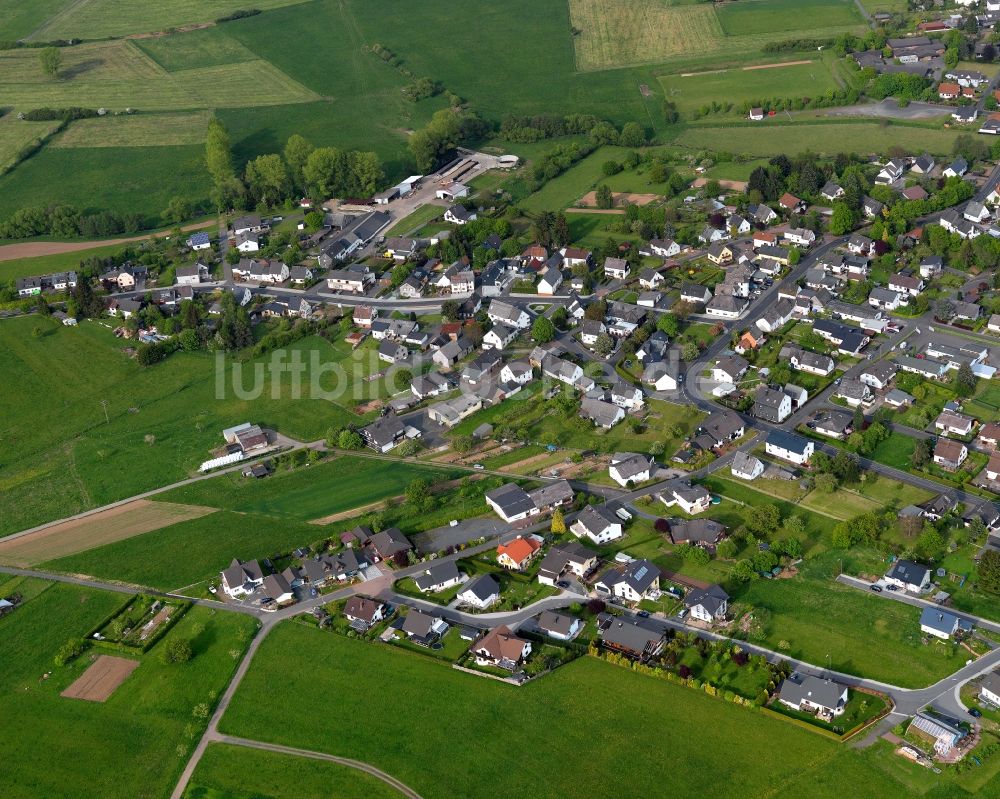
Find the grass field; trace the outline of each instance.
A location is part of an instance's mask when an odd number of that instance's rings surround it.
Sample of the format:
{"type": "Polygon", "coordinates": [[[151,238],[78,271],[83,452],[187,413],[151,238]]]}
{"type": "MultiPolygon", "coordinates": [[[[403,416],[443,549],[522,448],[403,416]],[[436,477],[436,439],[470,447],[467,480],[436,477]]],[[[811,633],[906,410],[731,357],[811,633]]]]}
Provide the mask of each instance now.
{"type": "MultiPolygon", "coordinates": [[[[714,102],[735,104],[735,113],[740,113],[741,101],[783,97],[816,97],[839,87],[834,71],[835,63],[832,56],[812,59],[810,63],[754,69],[732,69],[695,74],[672,74],[658,77],[664,96],[673,101],[681,111],[691,111],[714,102]]],[[[747,6],[752,6],[763,0],[752,0],[747,6]]],[[[725,8],[734,7],[739,4],[728,4],[725,8]]]]}
{"type": "Polygon", "coordinates": [[[574,37],[577,67],[581,70],[597,70],[710,56],[729,58],[738,54],[760,54],[762,46],[770,41],[792,38],[792,32],[821,30],[830,35],[845,32],[858,32],[864,21],[854,4],[845,0],[755,0],[716,6],[705,3],[681,4],[659,0],[628,0],[624,2],[608,3],[597,0],[569,0],[572,25],[579,31],[574,37]]]}
{"type": "Polygon", "coordinates": [[[302,546],[307,546],[323,538],[323,530],[305,523],[254,514],[221,512],[180,523],[45,563],[45,568],[67,573],[82,574],[170,591],[212,579],[236,557],[241,559],[264,558],[302,546]]]}
{"type": "Polygon", "coordinates": [[[135,44],[167,72],[177,72],[189,69],[245,62],[255,60],[259,57],[240,42],[220,31],[210,28],[205,28],[178,35],[139,39],[135,40],[135,44]]]}
{"type": "Polygon", "coordinates": [[[11,565],[26,567],[42,561],[63,557],[191,519],[197,518],[215,512],[212,508],[163,502],[153,503],[147,500],[137,500],[117,507],[96,513],[91,516],[62,523],[18,538],[0,542],[0,562],[11,565]]]}
{"type": "Polygon", "coordinates": [[[920,609],[899,603],[886,601],[862,591],[833,582],[832,573],[823,573],[826,565],[835,570],[837,563],[824,557],[823,564],[811,563],[812,573],[792,579],[753,581],[735,592],[739,601],[769,609],[773,615],[767,630],[766,646],[781,649],[781,642],[787,642],[787,655],[818,664],[826,664],[828,654],[834,670],[855,674],[910,688],[924,687],[942,678],[964,665],[966,652],[952,652],[951,645],[923,644],[919,626],[920,609]]]}
{"type": "Polygon", "coordinates": [[[211,112],[202,112],[117,116],[78,120],[52,142],[52,146],[59,148],[100,148],[147,147],[189,145],[203,145],[211,112]]]}
{"type": "Polygon", "coordinates": [[[47,136],[58,127],[59,122],[51,121],[30,122],[23,120],[18,120],[14,114],[8,114],[0,118],[0,169],[4,169],[15,161],[17,155],[21,150],[34,141],[47,136]]]}
{"type": "Polygon", "coordinates": [[[231,675],[252,632],[256,621],[237,614],[221,614],[193,607],[166,636],[190,639],[195,657],[185,665],[163,665],[158,658],[161,641],[147,655],[129,655],[143,662],[106,702],[96,703],[61,697],[60,693],[90,665],[93,649],[65,667],[53,667],[53,656],[70,637],[84,635],[126,601],[124,596],[56,583],[0,622],[0,647],[4,652],[5,679],[0,687],[0,714],[7,719],[22,719],[17,735],[7,735],[3,785],[4,796],[13,799],[68,795],[106,799],[167,796],[205,722],[191,715],[196,705],[206,703],[210,708],[231,675]]]}
{"type": "Polygon", "coordinates": [[[57,271],[63,271],[77,268],[81,260],[92,256],[102,257],[119,252],[127,245],[117,244],[83,250],[52,255],[0,261],[0,281],[14,280],[20,277],[45,274],[57,271]]]}
{"type": "Polygon", "coordinates": [[[882,125],[872,122],[846,123],[793,123],[777,118],[754,126],[715,127],[711,126],[692,126],[681,133],[674,141],[675,145],[696,150],[710,149],[764,156],[808,150],[822,154],[835,154],[839,152],[882,153],[894,145],[923,149],[935,154],[949,154],[958,132],[948,130],[899,125],[882,125]]]}
{"type": "Polygon", "coordinates": [[[855,4],[848,0],[745,0],[720,4],[717,13],[721,27],[726,35],[742,37],[751,34],[785,33],[807,29],[830,31],[836,28],[862,25],[864,21],[855,4]]]}
{"type": "Polygon", "coordinates": [[[799,502],[801,506],[822,514],[839,519],[848,519],[858,515],[882,508],[885,503],[848,490],[840,490],[830,493],[824,493],[815,489],[799,502]]]}
{"type": "MultiPolygon", "coordinates": [[[[72,330],[52,321],[26,317],[4,320],[0,327],[0,381],[10,389],[0,433],[0,492],[5,496],[5,511],[0,517],[0,533],[10,533],[169,484],[190,475],[222,441],[221,429],[250,420],[308,442],[322,437],[330,427],[357,421],[349,381],[343,406],[327,400],[306,401],[311,395],[307,381],[300,401],[288,402],[290,386],[277,387],[277,399],[272,398],[268,380],[257,399],[240,399],[227,387],[221,396],[217,394],[214,358],[206,353],[177,353],[163,363],[143,369],[121,352],[122,343],[105,326],[89,321],[72,330]],[[107,400],[108,423],[99,401],[107,400]],[[44,335],[36,336],[31,331],[38,326],[44,335]],[[31,421],[45,417],[45,425],[31,421]]],[[[335,347],[322,339],[309,337],[291,346],[307,358],[315,350],[326,361],[347,358],[348,345],[335,347]]]]}
{"type": "Polygon", "coordinates": [[[283,624],[266,640],[221,724],[223,732],[365,759],[403,781],[427,799],[454,796],[455,763],[462,763],[462,796],[469,798],[520,795],[543,798],[572,795],[691,796],[823,799],[855,791],[894,799],[908,794],[889,778],[868,769],[856,753],[792,725],[735,707],[698,692],[635,674],[591,658],[580,658],[537,682],[520,689],[459,673],[426,657],[325,633],[303,625],[283,624]],[[483,757],[484,736],[454,732],[468,729],[469,719],[489,719],[488,728],[504,736],[503,757],[483,757]],[[335,696],[349,718],[363,713],[367,723],[345,728],[340,717],[307,710],[316,695],[335,696]],[[656,747],[672,753],[668,765],[642,755],[655,740],[656,747]],[[395,689],[389,692],[378,688],[391,673],[395,689]],[[747,740],[767,740],[765,748],[745,746],[747,740]],[[638,759],[643,763],[624,769],[621,764],[638,759]],[[296,724],[279,723],[291,713],[296,724]]]}
{"type": "MultiPolygon", "coordinates": [[[[84,2],[68,3],[63,11],[49,18],[30,38],[39,41],[67,38],[93,39],[147,32],[156,32],[187,25],[212,22],[222,16],[247,7],[241,0],[155,0],[147,3],[123,5],[115,0],[84,0],[84,2]]],[[[304,0],[254,0],[253,8],[266,10],[299,3],[304,0]]]]}
{"type": "Polygon", "coordinates": [[[36,51],[29,49],[0,51],[0,91],[9,105],[22,110],[43,106],[63,106],[108,107],[119,111],[132,106],[144,110],[169,110],[247,105],[246,86],[253,85],[253,104],[260,105],[315,101],[317,96],[269,63],[261,59],[167,72],[130,41],[117,40],[84,44],[63,49],[63,63],[58,80],[43,74],[36,51]]]}
{"type": "Polygon", "coordinates": [[[20,0],[0,0],[0,39],[11,40],[26,38],[40,26],[66,6],[70,4],[71,0],[34,0],[28,4],[20,0]]]}
{"type": "Polygon", "coordinates": [[[344,456],[289,472],[277,473],[265,480],[247,480],[236,472],[179,488],[157,496],[158,500],[208,505],[235,511],[279,516],[304,521],[314,520],[402,494],[407,485],[415,479],[422,478],[431,483],[455,477],[459,472],[446,469],[353,456],[344,456]]]}
{"type": "Polygon", "coordinates": [[[297,799],[386,799],[398,799],[399,793],[381,781],[362,772],[332,763],[244,747],[213,743],[209,745],[198,765],[184,795],[185,799],[245,799],[251,795],[256,799],[279,799],[288,795],[289,784],[293,784],[297,799]]]}

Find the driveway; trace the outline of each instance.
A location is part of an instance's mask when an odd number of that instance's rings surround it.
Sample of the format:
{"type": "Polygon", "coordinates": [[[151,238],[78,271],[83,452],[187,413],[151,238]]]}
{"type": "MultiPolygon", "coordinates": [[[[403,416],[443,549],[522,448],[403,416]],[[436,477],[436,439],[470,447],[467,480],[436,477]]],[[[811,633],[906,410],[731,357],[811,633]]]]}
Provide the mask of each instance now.
{"type": "Polygon", "coordinates": [[[413,536],[414,542],[418,549],[423,552],[435,552],[465,544],[482,537],[488,538],[498,536],[509,528],[499,519],[495,518],[480,517],[460,521],[457,525],[440,527],[413,536]]]}

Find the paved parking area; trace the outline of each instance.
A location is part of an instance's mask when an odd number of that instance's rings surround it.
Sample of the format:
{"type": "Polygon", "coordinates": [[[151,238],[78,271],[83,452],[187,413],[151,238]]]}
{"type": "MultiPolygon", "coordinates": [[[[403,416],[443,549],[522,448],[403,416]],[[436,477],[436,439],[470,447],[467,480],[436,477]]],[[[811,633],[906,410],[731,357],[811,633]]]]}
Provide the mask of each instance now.
{"type": "Polygon", "coordinates": [[[456,546],[467,543],[482,537],[493,537],[507,531],[508,527],[499,518],[479,517],[461,521],[453,527],[449,526],[438,528],[413,536],[414,542],[418,549],[423,552],[433,552],[443,550],[450,546],[456,546]]]}

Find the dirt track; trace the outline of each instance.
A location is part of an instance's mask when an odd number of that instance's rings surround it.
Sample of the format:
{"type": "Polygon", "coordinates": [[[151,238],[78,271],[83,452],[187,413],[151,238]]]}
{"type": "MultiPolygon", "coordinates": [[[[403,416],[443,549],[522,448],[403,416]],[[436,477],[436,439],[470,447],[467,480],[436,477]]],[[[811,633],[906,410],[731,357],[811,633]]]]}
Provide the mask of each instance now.
{"type": "Polygon", "coordinates": [[[101,654],[81,676],[62,692],[63,697],[99,702],[105,702],[134,670],[140,665],[140,661],[101,654]]]}
{"type": "MultiPolygon", "coordinates": [[[[97,247],[112,246],[118,244],[125,244],[170,234],[166,232],[160,232],[121,238],[96,241],[77,241],[69,242],[47,241],[33,241],[4,245],[0,245],[0,261],[6,261],[24,258],[55,255],[92,249],[97,247]]],[[[182,233],[217,226],[215,220],[188,225],[181,228],[182,233]]]]}

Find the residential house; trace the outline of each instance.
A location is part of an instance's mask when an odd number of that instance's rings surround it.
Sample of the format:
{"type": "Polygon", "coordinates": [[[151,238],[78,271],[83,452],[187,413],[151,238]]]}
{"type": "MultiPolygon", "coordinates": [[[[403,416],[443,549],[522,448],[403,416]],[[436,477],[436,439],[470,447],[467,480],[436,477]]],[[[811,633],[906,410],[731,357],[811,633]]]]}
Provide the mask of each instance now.
{"type": "Polygon", "coordinates": [[[968,455],[968,449],[963,443],[945,438],[939,438],[935,446],[933,453],[933,462],[938,465],[948,470],[954,471],[958,469],[966,459],[968,455]]]}
{"type": "Polygon", "coordinates": [[[510,483],[489,491],[485,495],[485,502],[508,524],[522,520],[539,513],[539,510],[530,496],[524,489],[514,483],[510,483]]]}
{"type": "Polygon", "coordinates": [[[385,604],[377,600],[360,595],[354,595],[347,600],[344,609],[344,615],[353,627],[360,627],[362,631],[366,631],[372,626],[385,619],[386,615],[386,608],[385,604]]]}
{"type": "Polygon", "coordinates": [[[607,332],[607,328],[603,322],[599,320],[584,320],[580,326],[580,335],[581,343],[589,347],[593,347],[596,343],[599,337],[607,332]]]}
{"type": "Polygon", "coordinates": [[[792,414],[792,401],[787,393],[763,385],[757,392],[752,410],[753,415],[766,421],[776,424],[780,424],[792,414]]]}
{"type": "Polygon", "coordinates": [[[494,299],[490,303],[487,314],[491,322],[495,324],[504,324],[520,330],[530,327],[531,318],[527,311],[512,304],[494,299]]]}
{"type": "Polygon", "coordinates": [[[665,636],[663,632],[642,626],[632,621],[618,617],[608,617],[600,629],[600,633],[603,645],[608,649],[622,653],[632,658],[644,661],[658,656],[662,650],[665,643],[665,636]]]}
{"type": "Polygon", "coordinates": [[[931,588],[931,571],[929,567],[907,559],[897,559],[883,578],[884,583],[914,593],[923,593],[931,588]]]}
{"type": "Polygon", "coordinates": [[[654,290],[659,288],[665,281],[663,274],[653,269],[644,269],[640,274],[639,281],[642,288],[648,290],[654,290]]]}
{"type": "Polygon", "coordinates": [[[581,402],[580,413],[581,418],[587,419],[603,429],[610,429],[624,419],[625,413],[624,409],[614,404],[601,400],[584,398],[581,402]]]}
{"type": "Polygon", "coordinates": [[[960,413],[946,410],[941,413],[935,421],[935,426],[938,431],[942,431],[947,434],[963,437],[970,435],[976,423],[975,419],[960,413]]]}
{"type": "Polygon", "coordinates": [[[677,483],[660,494],[661,501],[669,507],[675,504],[688,514],[693,515],[703,512],[711,506],[711,495],[705,487],[700,485],[694,485],[686,481],[677,483]]]}
{"type": "Polygon", "coordinates": [[[531,643],[517,636],[505,625],[501,625],[488,633],[473,645],[471,649],[478,664],[498,667],[512,672],[518,669],[529,656],[532,649],[531,643]]]}
{"type": "Polygon", "coordinates": [[[969,166],[967,160],[960,156],[951,162],[951,164],[943,170],[942,174],[945,178],[952,177],[962,177],[968,170],[969,166]]]}
{"type": "Polygon", "coordinates": [[[990,448],[997,449],[1000,438],[1000,423],[996,422],[988,422],[981,427],[978,434],[978,439],[981,444],[990,448]]]}
{"type": "Polygon", "coordinates": [[[551,296],[556,293],[563,281],[563,276],[560,270],[554,267],[548,267],[540,276],[536,289],[538,294],[551,296]]]}
{"type": "Polygon", "coordinates": [[[845,439],[853,430],[853,416],[845,412],[833,411],[820,413],[815,417],[815,433],[839,440],[845,439]]]}
{"type": "Polygon", "coordinates": [[[761,460],[750,454],[740,450],[736,452],[730,466],[730,469],[733,476],[745,480],[750,481],[754,480],[764,472],[764,465],[761,460]]]}
{"type": "Polygon", "coordinates": [[[848,406],[854,408],[869,404],[873,399],[870,387],[859,379],[845,377],[835,389],[834,396],[845,400],[848,406]]]}
{"type": "Polygon", "coordinates": [[[988,462],[984,470],[984,474],[988,480],[995,482],[1000,478],[1000,454],[994,452],[990,457],[988,462]]]}
{"type": "Polygon", "coordinates": [[[675,544],[691,544],[712,550],[724,536],[726,529],[724,525],[712,519],[689,519],[672,518],[668,520],[670,540],[675,544]]]}
{"type": "Polygon", "coordinates": [[[609,467],[609,474],[613,480],[621,486],[636,485],[643,483],[651,479],[652,463],[650,458],[644,455],[633,453],[617,453],[612,455],[609,467]]]}
{"type": "Polygon", "coordinates": [[[995,672],[990,672],[984,679],[980,686],[979,696],[980,700],[996,707],[1000,707],[1000,675],[995,672]]]}
{"type": "Polygon", "coordinates": [[[969,621],[937,607],[928,606],[923,609],[920,620],[920,627],[922,632],[940,639],[947,640],[959,634],[963,634],[971,631],[973,625],[969,621]]]}
{"type": "Polygon", "coordinates": [[[583,578],[596,568],[599,560],[597,553],[574,541],[553,545],[539,565],[538,579],[541,584],[555,585],[565,573],[569,573],[579,578],[583,578]]]}
{"type": "Polygon", "coordinates": [[[504,568],[516,571],[523,571],[541,551],[541,542],[534,536],[525,537],[518,535],[510,542],[498,545],[496,551],[498,564],[504,568]]]}
{"type": "Polygon", "coordinates": [[[376,451],[384,453],[389,451],[399,444],[406,435],[406,429],[397,416],[389,415],[378,419],[361,429],[361,434],[367,445],[376,451]]]}
{"type": "Polygon", "coordinates": [[[814,453],[815,446],[813,442],[798,435],[781,430],[772,430],[767,437],[765,445],[766,454],[800,465],[806,465],[814,453]]]}
{"type": "Polygon", "coordinates": [[[738,383],[746,373],[749,367],[748,361],[741,356],[735,354],[722,357],[716,363],[711,372],[712,379],[724,383],[738,383]]]}
{"type": "Polygon", "coordinates": [[[442,618],[414,609],[410,609],[404,619],[400,628],[410,641],[422,646],[429,647],[441,639],[449,631],[449,625],[442,618]]]}
{"type": "Polygon", "coordinates": [[[659,595],[659,582],[662,572],[656,565],[646,559],[636,559],[627,564],[609,569],[595,582],[595,589],[599,592],[632,602],[636,602],[659,595]]]}
{"type": "Polygon", "coordinates": [[[816,239],[816,234],[811,230],[804,228],[790,228],[783,232],[782,236],[784,240],[796,246],[808,248],[814,244],[816,239]]]}
{"type": "Polygon", "coordinates": [[[461,226],[477,219],[477,212],[468,210],[464,205],[456,204],[449,207],[444,214],[444,221],[461,226]]]}
{"type": "Polygon", "coordinates": [[[888,285],[888,289],[910,296],[916,296],[922,292],[925,287],[925,283],[921,278],[906,274],[897,273],[889,278],[888,285]]]}
{"type": "Polygon", "coordinates": [[[562,641],[572,640],[579,632],[583,625],[579,618],[552,611],[543,611],[538,617],[536,624],[539,630],[550,638],[562,641]]]}
{"type": "Polygon", "coordinates": [[[820,189],[820,195],[825,199],[832,202],[844,196],[845,192],[843,188],[834,182],[829,181],[820,189]]]}
{"type": "Polygon", "coordinates": [[[245,562],[234,558],[229,567],[221,572],[221,586],[225,594],[235,599],[240,598],[252,593],[263,585],[264,579],[264,574],[257,560],[253,560],[245,562]]]}
{"type": "Polygon", "coordinates": [[[782,209],[789,213],[803,213],[806,209],[806,203],[802,200],[787,192],[779,198],[778,203],[782,209]]]}
{"type": "Polygon", "coordinates": [[[684,599],[684,604],[692,618],[708,623],[725,620],[728,609],[729,596],[719,585],[712,584],[703,589],[694,589],[688,592],[684,599]]]}
{"type": "MultiPolygon", "coordinates": [[[[736,319],[745,311],[748,305],[748,300],[734,295],[718,293],[712,299],[706,306],[705,310],[707,315],[713,317],[731,319],[736,319]]],[[[716,288],[721,291],[725,284],[721,284],[716,288]]]]}
{"type": "Polygon", "coordinates": [[[779,702],[795,710],[810,713],[814,713],[822,717],[832,718],[843,714],[848,701],[848,688],[832,680],[795,672],[782,682],[779,693],[779,702]]]}
{"type": "Polygon", "coordinates": [[[463,393],[456,397],[436,403],[427,408],[427,418],[449,428],[453,427],[460,422],[483,407],[483,399],[475,394],[463,393]]]}
{"type": "Polygon", "coordinates": [[[761,318],[757,319],[756,324],[757,328],[763,332],[768,333],[772,333],[780,329],[792,319],[795,307],[793,303],[786,299],[782,299],[772,305],[770,309],[761,318]]]}
{"type": "Polygon", "coordinates": [[[609,257],[605,259],[604,268],[604,274],[607,279],[625,280],[629,274],[630,268],[627,260],[621,258],[609,257]]]}
{"type": "Polygon", "coordinates": [[[500,586],[496,579],[490,574],[482,574],[468,581],[456,597],[459,603],[482,610],[486,609],[500,600],[500,586]]]}
{"type": "Polygon", "coordinates": [[[587,505],[570,527],[570,531],[579,538],[586,537],[595,544],[602,545],[609,543],[622,537],[624,533],[621,521],[615,514],[604,506],[595,506],[587,505]]]}
{"type": "Polygon", "coordinates": [[[649,250],[651,254],[659,257],[666,258],[672,257],[678,255],[681,251],[681,247],[675,241],[671,240],[654,239],[649,241],[649,250]]]}
{"type": "Polygon", "coordinates": [[[466,576],[460,572],[454,560],[449,559],[433,563],[422,572],[413,576],[414,582],[418,590],[424,593],[438,593],[459,584],[465,580],[466,576]]]}
{"type": "Polygon", "coordinates": [[[533,378],[532,366],[526,361],[515,360],[509,362],[503,366],[500,372],[500,379],[503,384],[527,385],[533,378]]]}
{"type": "Polygon", "coordinates": [[[680,300],[694,304],[702,305],[708,302],[712,297],[712,293],[710,289],[705,286],[695,283],[687,282],[682,285],[680,292],[680,300]]]}

